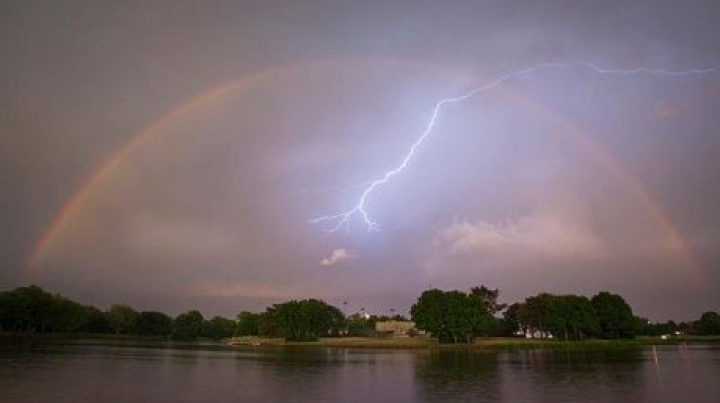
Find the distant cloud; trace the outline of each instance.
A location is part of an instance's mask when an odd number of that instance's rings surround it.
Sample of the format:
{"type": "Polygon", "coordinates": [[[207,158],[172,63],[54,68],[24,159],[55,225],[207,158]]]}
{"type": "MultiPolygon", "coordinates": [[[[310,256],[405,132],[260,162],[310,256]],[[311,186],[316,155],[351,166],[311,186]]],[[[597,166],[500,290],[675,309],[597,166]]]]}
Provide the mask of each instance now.
{"type": "Polygon", "coordinates": [[[657,117],[664,118],[673,118],[679,116],[684,110],[688,106],[677,103],[674,103],[666,101],[657,101],[654,106],[657,117]]]}
{"type": "Polygon", "coordinates": [[[216,297],[231,298],[240,297],[264,299],[276,299],[280,300],[285,299],[296,298],[304,293],[296,287],[291,286],[266,283],[233,282],[207,281],[190,285],[184,292],[194,296],[207,297],[216,297]]]}
{"type": "Polygon", "coordinates": [[[301,169],[325,169],[329,166],[339,163],[347,153],[347,149],[343,147],[331,145],[323,142],[317,143],[307,144],[301,147],[297,147],[291,150],[285,150],[269,156],[265,158],[265,164],[272,168],[278,168],[294,170],[301,169]]]}
{"type": "Polygon", "coordinates": [[[204,256],[225,254],[233,248],[233,238],[232,234],[217,226],[203,221],[170,215],[157,215],[141,214],[129,218],[124,224],[124,242],[133,252],[147,255],[170,256],[176,255],[181,256],[204,256]]]}
{"type": "Polygon", "coordinates": [[[456,223],[440,230],[436,237],[436,244],[445,247],[446,252],[451,254],[492,253],[496,255],[506,255],[514,257],[521,255],[528,255],[540,257],[587,257],[596,256],[600,250],[600,240],[588,225],[571,217],[555,214],[545,213],[525,216],[515,220],[498,223],[490,223],[484,222],[472,223],[468,222],[456,223]]]}
{"type": "Polygon", "coordinates": [[[350,253],[344,248],[337,248],[332,251],[329,257],[323,258],[321,262],[320,261],[321,266],[331,266],[342,262],[347,260],[352,257],[350,253]]]}

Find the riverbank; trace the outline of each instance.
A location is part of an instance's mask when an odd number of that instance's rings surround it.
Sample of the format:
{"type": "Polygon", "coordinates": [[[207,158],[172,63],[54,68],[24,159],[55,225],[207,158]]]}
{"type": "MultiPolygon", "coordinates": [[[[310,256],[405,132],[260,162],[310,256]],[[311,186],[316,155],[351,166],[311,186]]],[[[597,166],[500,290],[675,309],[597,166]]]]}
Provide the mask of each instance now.
{"type": "Polygon", "coordinates": [[[661,402],[690,400],[694,403],[717,403],[720,389],[717,381],[720,377],[720,345],[676,346],[631,346],[509,349],[450,346],[422,349],[345,348],[308,346],[234,347],[219,343],[189,343],[184,345],[168,342],[131,344],[124,342],[81,339],[70,343],[46,339],[34,344],[0,346],[3,375],[0,379],[0,402],[111,401],[115,403],[167,401],[197,402],[250,401],[274,402],[288,400],[313,402],[372,401],[424,402],[431,403],[486,400],[496,402],[552,402],[565,401],[593,403],[610,401],[661,402]]]}
{"type": "Polygon", "coordinates": [[[434,338],[418,336],[420,337],[388,337],[384,338],[370,337],[345,337],[323,338],[313,342],[294,342],[276,338],[246,337],[237,337],[228,341],[228,345],[239,346],[293,346],[316,347],[357,348],[422,349],[434,348],[451,349],[520,349],[543,348],[576,348],[651,345],[670,345],[686,343],[720,343],[720,336],[686,336],[663,339],[659,337],[641,337],[629,340],[607,340],[593,339],[581,341],[565,341],[549,339],[531,339],[507,337],[480,338],[469,344],[440,344],[434,338]]]}
{"type": "Polygon", "coordinates": [[[435,339],[427,336],[405,337],[330,337],[311,342],[298,342],[286,341],[281,338],[269,338],[253,336],[236,337],[220,341],[215,341],[208,339],[200,339],[193,341],[174,341],[167,337],[146,337],[123,335],[93,334],[18,334],[0,333],[0,339],[33,342],[43,342],[79,344],[106,344],[156,347],[169,346],[180,348],[203,345],[209,348],[246,347],[282,347],[286,346],[314,348],[358,348],[381,349],[465,349],[484,350],[558,348],[606,348],[651,345],[706,344],[720,344],[720,336],[682,336],[665,338],[644,336],[628,340],[608,340],[592,339],[581,341],[566,341],[550,339],[532,339],[509,337],[478,338],[472,344],[441,344],[435,339]]]}

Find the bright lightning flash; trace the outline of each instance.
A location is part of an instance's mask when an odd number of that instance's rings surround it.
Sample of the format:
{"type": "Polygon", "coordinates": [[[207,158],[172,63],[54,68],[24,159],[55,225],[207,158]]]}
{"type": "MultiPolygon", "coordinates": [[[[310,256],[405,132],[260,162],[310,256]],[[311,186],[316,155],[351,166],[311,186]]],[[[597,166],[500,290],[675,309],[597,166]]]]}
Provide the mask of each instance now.
{"type": "Polygon", "coordinates": [[[624,76],[645,74],[675,77],[702,75],[716,72],[717,68],[698,69],[677,71],[672,71],[660,69],[650,69],[642,68],[630,70],[603,69],[592,63],[585,62],[581,63],[548,63],[508,73],[484,85],[474,88],[459,96],[442,99],[435,104],[428,123],[421,134],[410,147],[405,155],[395,167],[385,172],[382,176],[367,183],[364,187],[358,201],[351,209],[335,214],[319,216],[308,221],[313,224],[329,222],[333,224],[327,232],[335,232],[344,227],[349,228],[350,221],[353,217],[357,216],[364,221],[368,231],[376,231],[380,230],[380,225],[372,219],[366,208],[368,198],[378,189],[389,182],[397,175],[407,168],[414,156],[416,151],[431,133],[443,108],[449,105],[462,102],[499,86],[507,81],[544,70],[570,68],[580,68],[589,69],[598,74],[624,76]]]}

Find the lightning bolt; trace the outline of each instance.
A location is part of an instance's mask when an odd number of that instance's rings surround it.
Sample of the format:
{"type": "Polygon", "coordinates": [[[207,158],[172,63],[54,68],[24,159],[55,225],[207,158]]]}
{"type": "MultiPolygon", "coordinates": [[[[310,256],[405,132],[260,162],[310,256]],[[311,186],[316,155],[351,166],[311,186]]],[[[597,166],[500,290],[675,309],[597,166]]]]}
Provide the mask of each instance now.
{"type": "Polygon", "coordinates": [[[370,196],[409,166],[413,159],[417,150],[431,134],[444,107],[462,102],[495,88],[508,81],[545,70],[570,68],[577,69],[588,69],[598,74],[603,75],[629,76],[634,75],[656,75],[672,77],[681,77],[710,74],[716,72],[717,68],[696,69],[675,71],[662,69],[653,69],[641,68],[628,70],[612,69],[604,69],[591,62],[580,62],[578,63],[546,63],[505,74],[488,83],[474,88],[460,95],[442,99],[435,104],[425,129],[411,145],[399,163],[379,177],[366,183],[357,203],[351,208],[345,211],[334,214],[318,216],[309,220],[310,224],[334,223],[327,231],[333,233],[344,227],[349,228],[350,220],[356,216],[362,219],[366,226],[368,231],[379,231],[380,225],[372,219],[366,208],[367,202],[370,196]]]}

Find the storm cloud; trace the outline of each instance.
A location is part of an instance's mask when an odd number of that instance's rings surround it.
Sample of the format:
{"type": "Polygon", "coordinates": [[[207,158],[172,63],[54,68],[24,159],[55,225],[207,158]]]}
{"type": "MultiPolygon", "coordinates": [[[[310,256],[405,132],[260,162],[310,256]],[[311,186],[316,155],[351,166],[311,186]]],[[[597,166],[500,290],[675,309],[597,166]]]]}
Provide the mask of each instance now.
{"type": "Polygon", "coordinates": [[[335,304],[347,301],[349,310],[405,313],[426,286],[464,288],[481,284],[500,289],[506,303],[543,291],[593,293],[603,288],[623,294],[640,314],[656,319],[692,319],[720,304],[716,291],[720,286],[720,169],[717,158],[720,147],[720,72],[691,76],[603,75],[586,68],[550,69],[523,76],[440,112],[436,125],[405,171],[372,193],[365,206],[380,229],[372,232],[356,217],[333,233],[334,222],[311,223],[313,219],[354,208],[366,184],[394,168],[427,125],[436,103],[507,74],[543,63],[594,63],[607,69],[660,69],[677,71],[720,67],[720,5],[714,1],[623,1],[583,5],[568,1],[538,2],[327,2],[137,3],[6,1],[0,6],[0,86],[0,223],[0,289],[33,283],[101,307],[118,302],[176,313],[189,308],[228,315],[287,299],[318,297],[335,304]]]}

